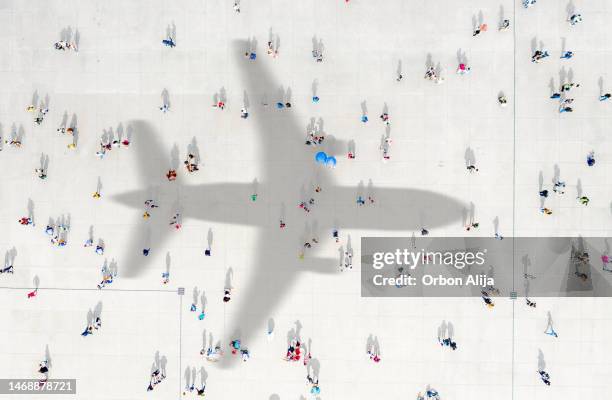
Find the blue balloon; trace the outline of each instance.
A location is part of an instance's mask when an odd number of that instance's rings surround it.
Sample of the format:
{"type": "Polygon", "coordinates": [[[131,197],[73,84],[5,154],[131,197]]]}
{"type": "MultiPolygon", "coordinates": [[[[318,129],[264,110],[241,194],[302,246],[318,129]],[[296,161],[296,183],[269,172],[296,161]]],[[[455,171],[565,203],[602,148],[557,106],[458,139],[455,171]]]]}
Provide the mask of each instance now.
{"type": "Polygon", "coordinates": [[[321,152],[316,153],[315,158],[316,162],[322,163],[326,163],[326,162],[328,158],[326,154],[326,153],[321,151],[321,152]]]}

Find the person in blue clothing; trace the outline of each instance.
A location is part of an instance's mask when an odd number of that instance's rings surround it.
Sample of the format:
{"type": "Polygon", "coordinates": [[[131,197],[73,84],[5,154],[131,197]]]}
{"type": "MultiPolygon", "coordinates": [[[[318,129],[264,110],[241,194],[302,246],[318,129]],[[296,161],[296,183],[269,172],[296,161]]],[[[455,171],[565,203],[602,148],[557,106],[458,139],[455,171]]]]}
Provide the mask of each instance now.
{"type": "Polygon", "coordinates": [[[589,166],[593,166],[595,164],[595,160],[594,151],[591,151],[587,156],[587,165],[589,166]]]}
{"type": "Polygon", "coordinates": [[[431,398],[436,399],[434,400],[439,400],[439,396],[438,392],[434,389],[427,389],[426,394],[428,399],[431,398]]]}
{"type": "Polygon", "coordinates": [[[551,382],[550,381],[550,377],[548,373],[543,370],[539,370],[538,372],[543,382],[544,383],[548,386],[550,386],[551,382]]]}
{"type": "Polygon", "coordinates": [[[93,333],[93,327],[92,325],[88,325],[85,330],[80,334],[83,336],[87,336],[93,333]]]}
{"type": "Polygon", "coordinates": [[[162,40],[162,44],[173,49],[176,45],[173,39],[169,37],[170,38],[164,39],[162,40]]]}

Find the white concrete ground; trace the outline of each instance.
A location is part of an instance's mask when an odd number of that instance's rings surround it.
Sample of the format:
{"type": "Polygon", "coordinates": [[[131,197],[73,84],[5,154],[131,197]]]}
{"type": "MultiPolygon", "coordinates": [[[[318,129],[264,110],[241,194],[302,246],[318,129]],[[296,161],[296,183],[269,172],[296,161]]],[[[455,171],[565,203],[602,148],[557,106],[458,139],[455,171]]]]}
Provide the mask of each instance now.
{"type": "MultiPolygon", "coordinates": [[[[320,364],[320,399],[413,398],[429,384],[445,399],[559,399],[592,398],[610,391],[611,344],[605,337],[612,325],[609,299],[539,298],[536,310],[502,297],[490,311],[479,298],[447,299],[368,299],[359,297],[359,237],[380,235],[409,236],[420,226],[406,226],[405,231],[343,229],[343,224],[364,218],[352,199],[327,199],[341,232],[341,244],[332,241],[330,231],[320,232],[319,255],[336,259],[339,245],[346,246],[349,234],[355,251],[355,269],[335,274],[302,273],[275,306],[248,321],[261,327],[249,338],[250,361],[224,369],[200,356],[203,333],[227,348],[243,295],[257,272],[259,227],[185,218],[183,228],[152,252],[143,271],[133,278],[122,276],[132,252],[139,252],[142,240],[133,238],[142,222],[139,211],[114,201],[113,196],[144,187],[138,169],[138,140],[128,148],[113,149],[102,161],[95,156],[103,130],[127,131],[134,120],[145,120],[159,132],[165,156],[177,143],[182,161],[194,136],[202,158],[201,172],[188,176],[179,170],[179,180],[190,185],[265,181],[265,170],[283,167],[263,158],[262,135],[253,119],[262,111],[259,96],[250,95],[252,117],[239,119],[245,82],[232,41],[255,36],[259,42],[257,59],[292,95],[292,115],[304,129],[312,117],[325,119],[325,131],[340,140],[355,140],[358,157],[350,161],[340,154],[338,167],[329,174],[338,185],[355,186],[371,179],[375,188],[399,187],[443,193],[465,204],[474,203],[479,229],[469,235],[492,237],[497,216],[503,236],[611,236],[612,148],[607,137],[612,129],[612,102],[598,102],[600,77],[605,91],[612,92],[612,37],[606,24],[612,19],[612,4],[606,0],[574,1],[585,22],[569,27],[566,1],[540,0],[526,11],[518,0],[414,1],[321,0],[296,2],[242,0],[241,14],[234,13],[231,0],[141,1],[22,1],[0,0],[0,34],[6,40],[0,51],[0,133],[5,141],[14,132],[24,132],[20,150],[3,143],[0,160],[0,252],[15,248],[14,274],[0,274],[0,378],[33,378],[48,345],[52,378],[77,378],[78,395],[54,398],[103,399],[178,398],[182,397],[186,367],[204,368],[208,399],[293,399],[310,397],[304,365],[283,362],[287,332],[300,320],[302,340],[312,339],[312,354],[320,364]],[[582,85],[572,91],[574,114],[558,114],[558,102],[549,99],[551,78],[558,87],[562,67],[566,77],[582,85]],[[544,186],[550,190],[556,164],[568,187],[565,196],[550,196],[546,203],[554,215],[540,214],[538,176],[542,170],[544,186]],[[53,247],[43,229],[49,219],[70,215],[69,246],[53,247]],[[377,118],[386,102],[391,116],[391,160],[383,165],[378,147],[385,127],[377,118]],[[145,391],[156,352],[167,358],[167,378],[151,392],[145,391]],[[57,51],[52,47],[66,27],[79,32],[79,53],[57,51]],[[69,123],[75,115],[80,136],[76,150],[67,149],[70,138],[55,133],[66,111],[69,123]],[[453,322],[458,351],[438,346],[436,332],[443,320],[453,322]],[[107,289],[96,289],[104,259],[117,261],[118,277],[107,289]],[[103,325],[93,336],[81,337],[88,314],[101,301],[103,325]],[[189,309],[194,286],[207,296],[206,318],[201,322],[189,309]],[[26,109],[35,94],[48,105],[49,113],[40,127],[26,109]],[[107,246],[103,257],[82,246],[91,225],[107,246]],[[423,79],[429,53],[447,80],[442,86],[423,79]],[[382,362],[374,365],[364,352],[369,334],[379,337],[382,362]],[[225,305],[221,300],[227,268],[233,268],[234,299],[225,305]],[[280,37],[279,57],[273,60],[264,53],[270,29],[280,37]],[[533,38],[552,54],[539,65],[530,62],[533,38]],[[458,49],[464,52],[473,71],[467,76],[455,76],[458,49]],[[542,351],[553,386],[544,386],[538,375],[538,350],[542,351]],[[324,62],[319,64],[310,57],[314,35],[325,43],[324,62]],[[223,87],[228,94],[226,111],[211,108],[212,96],[223,87]],[[481,12],[490,30],[472,38],[472,20],[481,12]],[[42,152],[49,156],[48,179],[40,181],[35,173],[42,152]],[[168,24],[176,24],[176,49],[161,46],[168,24]],[[467,174],[464,157],[467,147],[473,149],[479,173],[467,174]],[[17,220],[28,214],[28,198],[33,204],[36,227],[18,225],[17,220]],[[559,339],[544,334],[548,310],[553,317],[559,339]],[[212,258],[203,256],[209,228],[214,234],[212,258]],[[512,25],[509,31],[497,32],[501,9],[512,25]],[[163,89],[170,94],[171,112],[160,113],[163,89]],[[586,208],[575,201],[578,186],[592,200],[586,208]],[[310,102],[312,80],[318,79],[320,103],[310,102]],[[265,336],[268,317],[274,319],[275,337],[270,343],[265,336]],[[371,121],[360,123],[361,101],[366,101],[371,121]],[[562,37],[575,57],[561,61],[562,37]],[[99,176],[103,185],[101,200],[91,198],[99,176]],[[34,299],[26,299],[36,277],[41,288],[34,299]],[[502,90],[508,98],[508,107],[500,108],[495,99],[502,90]],[[160,283],[170,254],[170,284],[160,283]],[[590,169],[584,160],[593,149],[598,162],[590,169]],[[399,59],[404,79],[395,80],[399,59]],[[177,287],[187,288],[184,297],[176,295],[177,287]]],[[[255,205],[248,199],[227,199],[226,219],[239,215],[250,221],[262,219],[270,226],[278,224],[279,202],[287,202],[288,225],[303,226],[304,216],[293,209],[299,194],[288,191],[275,198],[262,192],[255,205]]],[[[432,236],[466,235],[459,214],[448,225],[430,228],[432,236]]],[[[313,160],[299,154],[290,166],[309,170],[313,160]]],[[[269,244],[266,254],[294,251],[269,244]]],[[[270,101],[276,102],[277,86],[269,90],[270,101]]],[[[184,202],[197,208],[199,199],[184,198],[184,202]]],[[[381,215],[391,208],[377,203],[381,215]]],[[[161,199],[162,208],[169,208],[171,200],[161,199]]]]}

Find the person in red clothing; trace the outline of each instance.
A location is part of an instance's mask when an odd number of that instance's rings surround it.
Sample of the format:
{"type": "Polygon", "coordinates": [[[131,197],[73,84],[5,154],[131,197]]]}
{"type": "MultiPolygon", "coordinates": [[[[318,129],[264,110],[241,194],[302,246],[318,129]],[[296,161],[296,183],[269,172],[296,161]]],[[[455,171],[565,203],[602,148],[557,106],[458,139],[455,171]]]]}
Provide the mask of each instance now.
{"type": "Polygon", "coordinates": [[[22,225],[30,225],[35,226],[35,225],[32,218],[30,217],[22,217],[18,222],[22,225]]]}

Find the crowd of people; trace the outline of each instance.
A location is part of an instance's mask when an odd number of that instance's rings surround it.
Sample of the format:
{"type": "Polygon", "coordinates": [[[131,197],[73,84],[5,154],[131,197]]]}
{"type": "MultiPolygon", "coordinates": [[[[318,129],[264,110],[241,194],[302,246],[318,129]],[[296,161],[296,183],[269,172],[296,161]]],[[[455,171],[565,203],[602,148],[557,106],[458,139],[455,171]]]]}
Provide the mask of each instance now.
{"type": "MultiPolygon", "coordinates": [[[[307,381],[312,395],[316,396],[321,393],[318,372],[311,368],[312,356],[297,334],[289,340],[284,360],[293,363],[303,363],[307,368],[307,381]]],[[[558,101],[558,113],[571,113],[575,111],[575,99],[569,96],[582,85],[575,82],[560,82],[559,86],[552,86],[551,100],[558,101]]],[[[51,219],[44,230],[53,246],[67,247],[71,220],[61,217],[55,221],[51,219]]],[[[549,186],[541,184],[538,192],[540,199],[540,212],[544,215],[553,215],[552,206],[546,204],[552,191],[554,196],[566,194],[566,184],[557,173],[549,186]]],[[[379,146],[380,158],[383,164],[391,160],[391,122],[389,109],[386,104],[379,116],[384,131],[379,146]]],[[[130,137],[114,137],[112,129],[101,136],[96,156],[103,159],[111,150],[130,147],[130,137]]],[[[322,147],[328,143],[321,118],[318,122],[313,118],[306,130],[305,146],[322,147]]],[[[99,290],[113,283],[118,275],[116,261],[109,264],[105,261],[101,269],[102,280],[96,285],[99,290]]],[[[229,357],[235,356],[246,362],[252,357],[249,350],[237,336],[229,342],[229,357]]],[[[298,207],[308,214],[317,206],[317,195],[324,189],[316,185],[307,196],[298,202],[298,207]]],[[[193,174],[203,168],[197,150],[190,150],[183,162],[187,174],[193,174]]],[[[217,362],[225,355],[221,345],[211,343],[199,352],[207,361],[217,362]]],[[[50,110],[42,103],[27,106],[26,111],[32,113],[34,125],[42,125],[50,110]]],[[[348,245],[340,251],[340,270],[344,271],[353,269],[353,249],[348,245]]],[[[280,38],[278,34],[270,30],[266,54],[273,58],[279,58],[280,38]]],[[[436,84],[443,84],[446,78],[442,76],[442,69],[428,64],[423,78],[436,84]]],[[[369,360],[378,365],[381,361],[380,349],[377,338],[368,342],[366,353],[369,360]]],[[[495,309],[494,298],[500,294],[496,288],[488,287],[481,291],[481,298],[488,309],[495,309]]],[[[544,48],[536,48],[531,54],[532,64],[550,63],[551,52],[544,48]]],[[[63,124],[57,130],[58,134],[73,137],[72,142],[67,145],[70,150],[77,147],[77,127],[63,124]]],[[[312,57],[315,63],[324,63],[324,41],[315,37],[313,41],[312,57]]],[[[298,259],[304,259],[306,252],[320,243],[316,233],[306,237],[298,254],[298,259]]],[[[155,368],[151,373],[147,391],[154,390],[166,377],[164,369],[155,368]]],[[[438,335],[438,345],[455,351],[459,348],[451,334],[438,335]]],[[[355,201],[358,207],[377,205],[373,193],[368,194],[358,193],[355,201]]],[[[472,68],[462,54],[455,70],[460,79],[472,72],[472,68]]],[[[53,45],[56,50],[79,52],[75,40],[60,40],[53,45]]],[[[98,314],[94,320],[88,323],[81,335],[88,336],[98,332],[101,327],[101,318],[98,314]]],[[[157,202],[148,198],[144,203],[143,219],[150,219],[156,212],[157,202]]],[[[293,108],[290,95],[283,93],[277,101],[272,103],[278,110],[293,108]]],[[[48,155],[34,171],[39,180],[48,180],[48,155]]],[[[201,302],[198,314],[198,300],[196,296],[190,308],[201,322],[206,317],[205,302],[201,302]]],[[[92,247],[98,255],[105,255],[105,243],[101,240],[94,247],[94,237],[90,235],[83,247],[92,247]]],[[[228,104],[223,91],[214,95],[212,107],[223,111],[228,104]]],[[[480,22],[473,27],[472,38],[481,37],[489,34],[488,23],[480,22]]],[[[170,29],[161,44],[171,49],[177,47],[175,29],[170,29]]],[[[581,153],[581,161],[591,168],[596,166],[595,149],[586,154],[581,153]]],[[[182,228],[182,214],[178,211],[171,216],[168,225],[176,230],[182,228]]],[[[440,399],[439,392],[428,386],[424,396],[419,392],[416,399],[440,399]]],[[[578,57],[576,52],[564,49],[558,58],[565,64],[578,57]]],[[[250,62],[257,62],[256,45],[249,44],[248,48],[243,55],[250,62]]],[[[572,27],[581,23],[583,19],[581,14],[572,11],[566,21],[572,27]]],[[[315,160],[327,165],[336,166],[336,159],[329,163],[330,156],[323,152],[318,152],[315,160]]],[[[46,380],[49,374],[49,360],[44,360],[39,365],[38,373],[46,380]]],[[[229,303],[234,292],[230,284],[223,288],[222,303],[229,303]]],[[[588,206],[592,199],[579,190],[575,200],[582,206],[588,206]]],[[[32,213],[17,220],[20,225],[35,227],[34,217],[32,213]]],[[[552,338],[559,338],[549,314],[549,320],[544,333],[552,338]]],[[[178,160],[176,166],[172,165],[165,175],[166,179],[171,182],[177,179],[178,160]]],[[[547,386],[551,385],[550,374],[540,367],[537,371],[542,382],[547,386]]],[[[3,142],[17,148],[23,146],[20,137],[13,133],[10,139],[3,142]]],[[[481,225],[472,217],[465,223],[465,230],[473,232],[481,225]]],[[[185,393],[195,391],[199,397],[204,395],[206,384],[198,389],[192,381],[185,393]]],[[[14,274],[13,261],[6,260],[0,274],[14,274]]],[[[588,253],[573,254],[573,261],[584,264],[589,262],[588,253]]],[[[511,20],[504,18],[498,26],[498,32],[510,30],[511,20]]],[[[476,163],[469,161],[465,167],[470,175],[478,176],[476,163]]],[[[497,98],[498,106],[505,107],[509,102],[507,96],[501,91],[497,98]]],[[[609,255],[602,255],[603,271],[611,272],[609,255]]],[[[159,109],[164,115],[171,110],[169,100],[165,99],[159,109]]],[[[240,118],[248,120],[250,113],[246,103],[240,110],[240,118]]],[[[353,143],[346,154],[349,161],[357,158],[353,143]]],[[[522,0],[522,6],[527,9],[534,7],[537,0],[522,0]]],[[[367,110],[362,104],[361,122],[365,124],[369,121],[367,110]]],[[[599,102],[609,101],[612,95],[602,91],[599,95],[599,102]]],[[[333,228],[332,239],[335,243],[340,243],[339,229],[333,228]]],[[[92,196],[96,201],[102,198],[100,183],[92,196]]],[[[313,87],[312,104],[319,104],[321,100],[313,87]]],[[[162,273],[162,283],[167,285],[171,274],[167,271],[162,273]]],[[[233,9],[237,14],[241,13],[240,0],[235,0],[233,9]]],[[[394,79],[399,83],[403,81],[404,76],[399,68],[394,79]]],[[[284,216],[279,219],[279,227],[284,230],[287,221],[284,216]]],[[[584,281],[588,278],[586,273],[577,270],[576,275],[584,281]]],[[[146,244],[141,253],[147,257],[152,249],[146,244]]],[[[537,304],[526,298],[526,305],[534,310],[537,304]]],[[[429,234],[429,230],[422,226],[420,233],[423,237],[429,234]]],[[[212,256],[210,244],[205,250],[205,256],[212,256]]],[[[35,297],[38,290],[37,286],[27,297],[35,297]]],[[[249,197],[254,203],[258,196],[256,192],[249,197]]],[[[504,237],[496,231],[494,236],[500,240],[504,237]]],[[[273,330],[268,330],[268,337],[273,338],[273,330]]],[[[261,104],[267,106],[267,100],[261,104]]]]}

